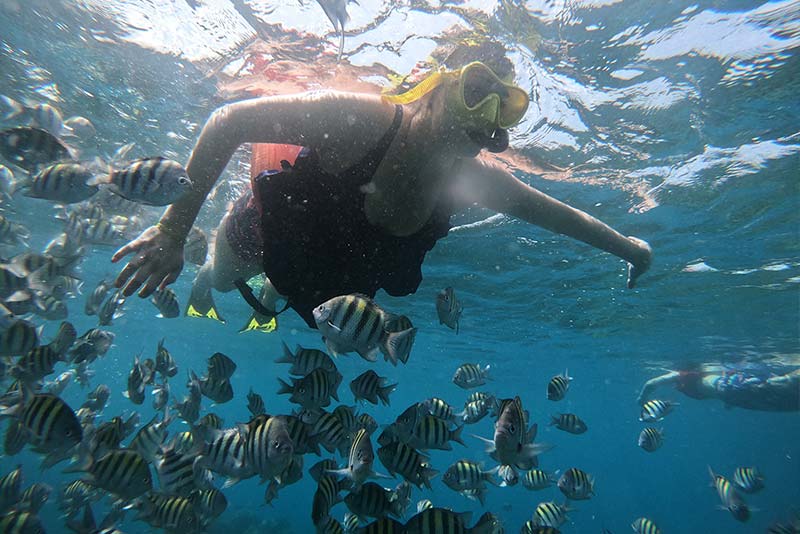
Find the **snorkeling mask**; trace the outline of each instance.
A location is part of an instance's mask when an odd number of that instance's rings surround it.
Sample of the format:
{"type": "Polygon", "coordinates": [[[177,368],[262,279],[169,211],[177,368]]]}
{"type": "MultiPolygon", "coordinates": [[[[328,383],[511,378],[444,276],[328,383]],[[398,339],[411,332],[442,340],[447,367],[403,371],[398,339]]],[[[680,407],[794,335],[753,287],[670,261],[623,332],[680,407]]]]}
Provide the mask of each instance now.
{"type": "Polygon", "coordinates": [[[433,74],[407,92],[397,95],[383,95],[384,100],[391,103],[406,104],[417,100],[440,85],[446,84],[446,107],[460,125],[466,129],[477,142],[491,151],[498,152],[506,149],[508,142],[508,135],[505,130],[520,122],[526,111],[529,103],[528,94],[518,86],[502,81],[489,67],[478,61],[469,64],[456,71],[440,71],[433,74]]]}

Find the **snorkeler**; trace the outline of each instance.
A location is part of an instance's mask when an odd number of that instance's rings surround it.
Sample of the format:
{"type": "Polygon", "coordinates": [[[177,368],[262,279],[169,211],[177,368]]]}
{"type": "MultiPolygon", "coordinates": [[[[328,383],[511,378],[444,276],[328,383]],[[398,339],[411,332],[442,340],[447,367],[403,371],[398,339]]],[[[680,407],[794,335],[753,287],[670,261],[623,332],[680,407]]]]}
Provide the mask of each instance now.
{"type": "Polygon", "coordinates": [[[641,405],[650,397],[656,388],[669,385],[691,398],[698,399],[717,398],[730,408],[734,406],[752,410],[769,411],[800,411],[800,360],[789,364],[765,362],[745,362],[737,364],[713,364],[707,363],[690,366],[683,370],[674,370],[649,380],[644,385],[637,400],[641,405]]]}
{"type": "MultiPolygon", "coordinates": [[[[597,219],[532,188],[501,167],[475,158],[482,149],[500,153],[508,147],[508,130],[522,119],[528,106],[528,94],[517,86],[504,82],[487,66],[475,61],[458,70],[436,72],[406,93],[391,96],[329,91],[250,99],[225,105],[214,112],[205,125],[186,167],[195,188],[166,211],[160,221],[114,254],[112,262],[134,253],[115,281],[127,297],[138,290],[141,298],[175,281],[183,267],[182,247],[198,211],[236,149],[243,143],[286,143],[305,147],[294,163],[280,169],[264,169],[252,182],[254,202],[259,214],[263,246],[261,267],[276,290],[313,329],[313,307],[334,296],[359,292],[373,297],[381,287],[390,295],[401,296],[415,292],[422,280],[421,265],[426,254],[450,230],[450,216],[474,204],[518,218],[614,254],[628,262],[628,287],[633,287],[638,277],[650,267],[652,252],[645,240],[624,236],[597,219]]],[[[251,293],[248,301],[256,310],[258,303],[251,293]]],[[[247,273],[236,284],[247,299],[242,280],[247,273]]]]}

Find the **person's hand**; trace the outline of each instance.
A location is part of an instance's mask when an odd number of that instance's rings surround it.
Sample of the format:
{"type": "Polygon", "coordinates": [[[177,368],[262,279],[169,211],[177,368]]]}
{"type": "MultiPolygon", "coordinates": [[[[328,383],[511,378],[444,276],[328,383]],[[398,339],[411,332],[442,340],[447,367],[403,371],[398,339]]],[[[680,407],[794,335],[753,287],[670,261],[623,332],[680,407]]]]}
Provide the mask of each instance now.
{"type": "Polygon", "coordinates": [[[136,254],[122,270],[115,281],[115,287],[123,289],[123,296],[128,297],[141,287],[138,295],[144,299],[149,296],[157,289],[162,289],[176,280],[182,269],[184,262],[183,241],[166,233],[158,226],[151,226],[142,232],[140,236],[117,251],[112,257],[111,262],[116,263],[131,252],[136,254]]]}
{"type": "Polygon", "coordinates": [[[652,250],[649,244],[644,240],[631,236],[627,238],[640,248],[640,258],[634,263],[628,263],[628,270],[627,287],[630,289],[634,288],[638,277],[645,273],[650,267],[652,260],[652,250]]]}

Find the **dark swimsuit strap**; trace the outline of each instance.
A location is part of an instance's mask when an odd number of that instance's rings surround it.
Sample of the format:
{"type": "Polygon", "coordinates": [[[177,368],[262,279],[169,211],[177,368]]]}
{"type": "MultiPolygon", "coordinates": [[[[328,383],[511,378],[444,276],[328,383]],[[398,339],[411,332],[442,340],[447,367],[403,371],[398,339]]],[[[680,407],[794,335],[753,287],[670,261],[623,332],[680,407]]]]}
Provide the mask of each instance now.
{"type": "MultiPolygon", "coordinates": [[[[375,146],[357,163],[342,174],[351,176],[371,178],[387,151],[401,125],[403,116],[403,109],[401,105],[396,104],[393,122],[375,146]]],[[[234,283],[242,297],[254,311],[268,318],[272,318],[284,312],[291,305],[288,298],[282,309],[276,312],[268,309],[263,306],[244,279],[238,277],[234,283]]]]}

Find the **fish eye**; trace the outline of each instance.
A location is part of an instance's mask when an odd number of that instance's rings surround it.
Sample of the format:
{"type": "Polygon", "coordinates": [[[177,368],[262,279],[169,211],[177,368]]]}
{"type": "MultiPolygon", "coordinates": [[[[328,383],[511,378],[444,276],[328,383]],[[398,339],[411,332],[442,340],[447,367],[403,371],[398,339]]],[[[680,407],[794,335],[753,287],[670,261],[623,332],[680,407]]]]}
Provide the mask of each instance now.
{"type": "Polygon", "coordinates": [[[303,394],[305,393],[305,388],[301,387],[299,388],[298,389],[298,393],[303,394]]]}
{"type": "Polygon", "coordinates": [[[512,423],[508,425],[507,428],[511,434],[515,433],[516,429],[514,424],[512,423]]]}
{"type": "Polygon", "coordinates": [[[181,185],[187,185],[190,183],[188,178],[183,176],[182,176],[178,179],[178,183],[181,185]]]}

